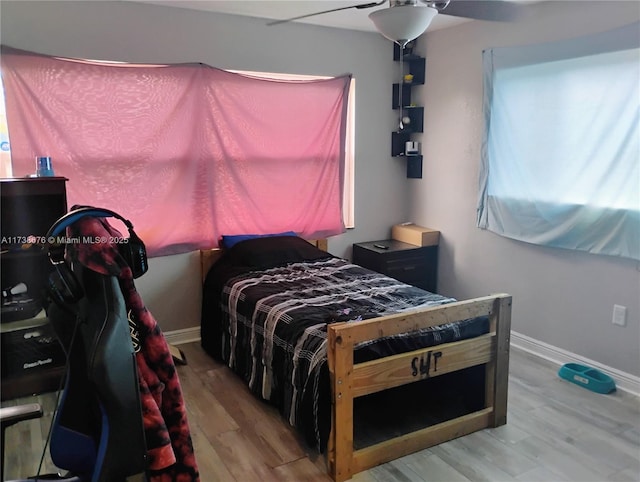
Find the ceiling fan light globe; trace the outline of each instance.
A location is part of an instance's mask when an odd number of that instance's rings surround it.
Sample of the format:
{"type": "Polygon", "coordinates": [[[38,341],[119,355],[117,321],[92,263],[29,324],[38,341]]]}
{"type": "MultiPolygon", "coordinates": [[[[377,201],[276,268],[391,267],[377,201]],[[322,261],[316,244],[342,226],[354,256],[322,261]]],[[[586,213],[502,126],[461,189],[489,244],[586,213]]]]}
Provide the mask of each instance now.
{"type": "Polygon", "coordinates": [[[388,8],[382,9],[372,12],[369,16],[376,28],[383,36],[392,41],[397,43],[403,47],[408,42],[416,38],[426,31],[431,22],[438,12],[435,8],[417,4],[418,5],[398,5],[388,8]]]}

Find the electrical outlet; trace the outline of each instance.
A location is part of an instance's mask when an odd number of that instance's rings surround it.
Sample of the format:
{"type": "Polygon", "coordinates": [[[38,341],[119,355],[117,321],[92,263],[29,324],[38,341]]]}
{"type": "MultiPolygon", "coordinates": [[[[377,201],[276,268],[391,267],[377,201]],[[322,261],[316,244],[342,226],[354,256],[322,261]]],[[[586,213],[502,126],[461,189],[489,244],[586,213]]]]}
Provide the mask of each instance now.
{"type": "Polygon", "coordinates": [[[626,319],[627,307],[620,305],[614,305],[613,310],[612,323],[616,325],[622,326],[626,326],[626,319]]]}

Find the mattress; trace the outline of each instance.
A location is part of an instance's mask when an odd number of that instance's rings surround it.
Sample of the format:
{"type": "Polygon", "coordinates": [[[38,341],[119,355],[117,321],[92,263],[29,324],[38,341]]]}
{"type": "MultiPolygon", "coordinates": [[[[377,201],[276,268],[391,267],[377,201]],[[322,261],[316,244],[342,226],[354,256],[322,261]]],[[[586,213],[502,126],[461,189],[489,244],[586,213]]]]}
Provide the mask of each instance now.
{"type": "MultiPolygon", "coordinates": [[[[224,253],[211,269],[206,278],[203,291],[202,344],[206,351],[226,364],[242,377],[255,395],[277,406],[284,417],[303,434],[307,442],[322,451],[328,436],[330,425],[330,393],[327,360],[327,325],[336,322],[355,322],[390,314],[453,302],[454,299],[425,291],[364,268],[319,250],[304,240],[291,236],[254,239],[241,242],[224,253]]],[[[485,316],[358,344],[353,352],[355,363],[435,345],[474,337],[489,332],[488,320],[485,316]]]]}

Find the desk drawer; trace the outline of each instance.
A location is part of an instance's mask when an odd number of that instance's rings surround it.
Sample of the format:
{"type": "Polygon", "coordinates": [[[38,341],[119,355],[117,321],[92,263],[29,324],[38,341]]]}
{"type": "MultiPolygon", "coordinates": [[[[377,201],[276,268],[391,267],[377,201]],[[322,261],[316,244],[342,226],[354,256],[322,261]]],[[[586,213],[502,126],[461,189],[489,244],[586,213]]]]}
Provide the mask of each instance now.
{"type": "Polygon", "coordinates": [[[45,371],[53,367],[65,366],[65,355],[51,325],[48,321],[40,326],[10,331],[2,333],[2,367],[1,372],[2,378],[20,377],[31,373],[45,371]]]}

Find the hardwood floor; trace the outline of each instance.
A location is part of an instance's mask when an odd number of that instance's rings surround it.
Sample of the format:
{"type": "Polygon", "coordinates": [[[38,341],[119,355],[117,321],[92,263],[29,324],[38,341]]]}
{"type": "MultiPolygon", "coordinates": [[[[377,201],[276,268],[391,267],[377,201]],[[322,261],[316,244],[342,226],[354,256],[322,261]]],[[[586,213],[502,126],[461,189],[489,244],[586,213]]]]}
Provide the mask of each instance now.
{"type": "MultiPolygon", "coordinates": [[[[640,481],[640,400],[623,392],[606,395],[596,394],[560,379],[556,374],[557,368],[545,361],[513,348],[511,353],[508,420],[507,425],[494,429],[487,429],[419,452],[353,476],[353,482],[369,482],[546,481],[640,481]]],[[[331,481],[326,474],[324,458],[306,448],[274,409],[251,396],[241,381],[226,368],[208,357],[196,342],[180,346],[186,355],[189,364],[178,368],[187,403],[189,420],[202,482],[234,482],[331,481]]],[[[6,434],[5,477],[9,479],[36,473],[55,403],[55,394],[48,394],[6,402],[2,405],[38,401],[43,404],[45,415],[43,419],[24,422],[9,428],[6,434]]],[[[43,473],[55,471],[47,454],[43,473]]]]}

